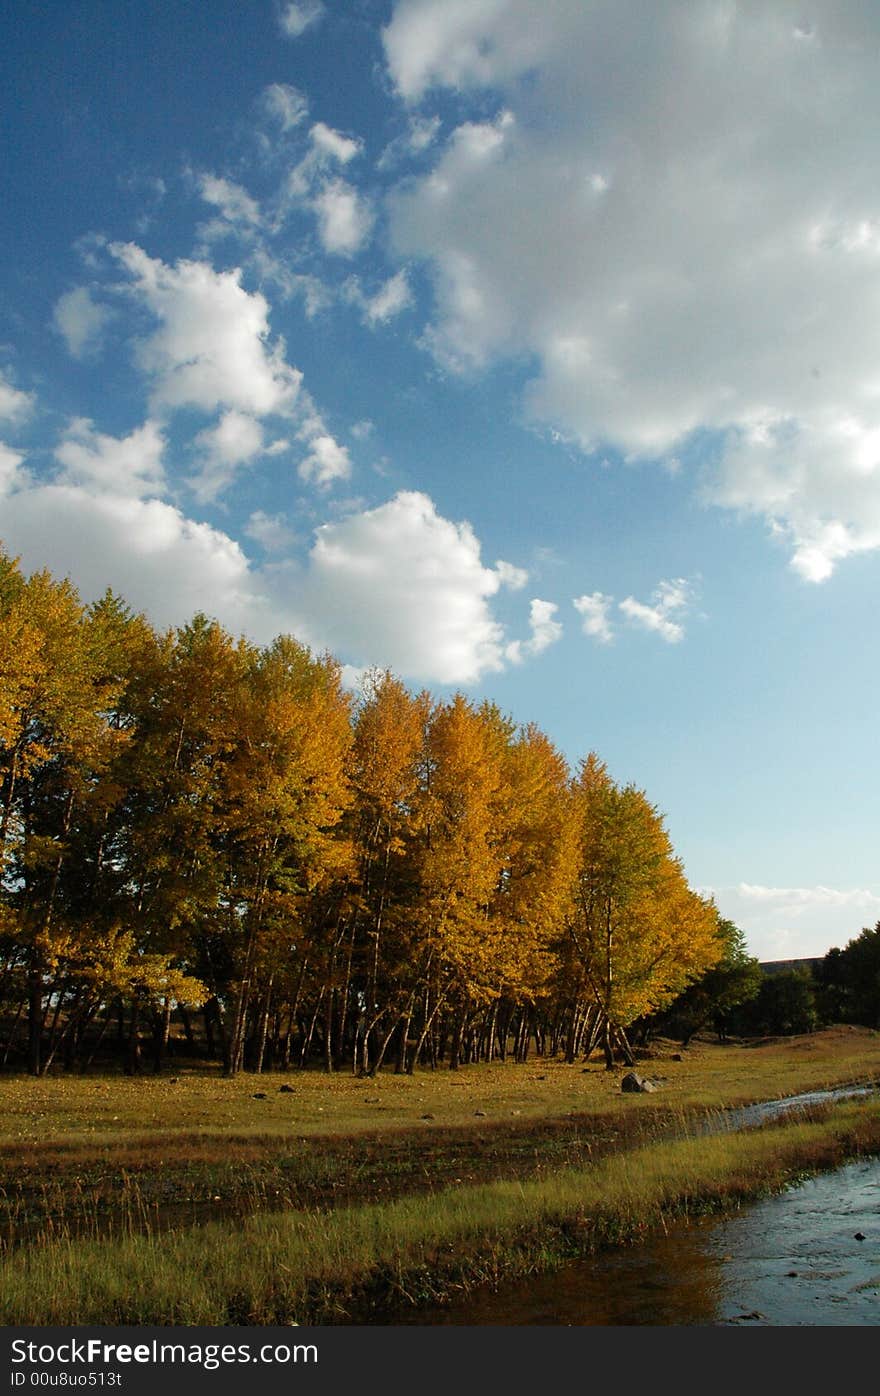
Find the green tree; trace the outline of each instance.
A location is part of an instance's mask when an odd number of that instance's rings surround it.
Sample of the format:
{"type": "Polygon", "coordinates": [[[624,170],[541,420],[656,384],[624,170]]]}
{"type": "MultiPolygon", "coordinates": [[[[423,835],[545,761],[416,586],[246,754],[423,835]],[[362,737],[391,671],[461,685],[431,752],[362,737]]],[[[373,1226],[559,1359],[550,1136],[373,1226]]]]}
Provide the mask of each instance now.
{"type": "MultiPolygon", "coordinates": [[[[880,921],[872,928],[865,928],[838,953],[838,979],[842,987],[842,1005],[846,1020],[874,1028],[880,1028],[880,921]]],[[[828,967],[834,952],[830,952],[825,961],[828,967]]]]}
{"type": "Polygon", "coordinates": [[[749,1015],[759,1032],[776,1035],[793,1035],[813,1032],[818,1025],[818,1018],[815,982],[808,968],[800,966],[776,973],[765,974],[758,993],[753,1001],[749,1015]]]}
{"type": "Polygon", "coordinates": [[[682,1045],[686,1046],[695,1034],[711,1023],[720,1040],[725,1040],[735,1010],[752,1001],[759,992],[763,977],[759,962],[747,952],[744,934],[731,920],[718,916],[718,935],[724,950],[720,960],[684,990],[668,1010],[664,1020],[669,1029],[681,1035],[682,1045]]]}

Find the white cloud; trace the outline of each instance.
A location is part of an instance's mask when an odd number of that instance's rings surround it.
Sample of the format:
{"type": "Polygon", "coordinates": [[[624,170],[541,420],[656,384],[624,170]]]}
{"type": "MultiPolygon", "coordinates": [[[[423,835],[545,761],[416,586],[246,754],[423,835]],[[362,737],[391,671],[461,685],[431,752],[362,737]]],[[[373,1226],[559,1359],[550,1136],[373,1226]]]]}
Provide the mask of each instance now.
{"type": "Polygon", "coordinates": [[[741,883],[734,886],[700,889],[707,895],[713,895],[722,915],[734,921],[745,933],[750,953],[764,961],[821,956],[834,946],[842,947],[865,927],[874,925],[880,917],[880,893],[867,889],[840,890],[820,885],[809,887],[781,888],[741,883]]]}
{"type": "Polygon", "coordinates": [[[251,416],[235,410],[229,410],[224,413],[215,425],[200,432],[195,439],[195,444],[203,459],[200,471],[188,481],[196,498],[201,502],[213,501],[227,488],[234,478],[238,467],[249,462],[265,450],[261,424],[251,416]]]}
{"type": "Polygon", "coordinates": [[[198,178],[198,189],[203,200],[218,209],[223,219],[232,226],[258,227],[262,221],[259,205],[242,186],[225,178],[203,172],[198,178]]]}
{"type": "Polygon", "coordinates": [[[297,540],[297,536],[287,523],[285,517],[281,514],[270,515],[259,509],[251,514],[244,529],[246,536],[254,540],[267,552],[284,552],[289,550],[297,540]]]}
{"type": "Polygon", "coordinates": [[[307,319],[312,319],[330,305],[334,298],[334,292],[318,278],[310,274],[294,272],[286,261],[273,255],[263,243],[253,247],[249,254],[248,265],[263,286],[267,286],[278,292],[282,300],[301,298],[307,319]]]}
{"type": "Polygon", "coordinates": [[[72,356],[77,359],[83,359],[99,348],[104,328],[112,314],[109,308],[94,300],[89,288],[81,286],[64,293],[56,303],[53,314],[53,320],[55,327],[64,339],[72,356]]]}
{"type": "Polygon", "coordinates": [[[359,441],[368,439],[375,429],[375,423],[369,419],[363,419],[354,423],[350,430],[353,438],[359,441]]]}
{"type": "Polygon", "coordinates": [[[529,624],[531,633],[528,641],[515,640],[507,644],[504,651],[506,659],[511,663],[518,664],[528,657],[536,656],[561,638],[563,631],[562,624],[554,619],[558,606],[554,603],[536,598],[530,602],[529,624]]]}
{"type": "Polygon", "coordinates": [[[341,164],[347,164],[360,153],[362,146],[360,140],[345,136],[322,122],[316,122],[310,130],[310,138],[318,156],[332,159],[341,164]]]}
{"type": "Polygon", "coordinates": [[[289,38],[298,38],[307,28],[316,23],[322,18],[325,12],[325,7],[321,0],[288,0],[283,6],[279,15],[279,20],[282,31],[289,38]]]}
{"type": "Polygon", "coordinates": [[[370,326],[385,324],[413,304],[413,298],[406,271],[402,269],[386,280],[373,295],[369,296],[365,294],[357,278],[351,277],[344,287],[344,295],[353,303],[360,306],[364,323],[370,326]]]}
{"type": "Polygon", "coordinates": [[[0,499],[6,493],[20,483],[22,475],[21,468],[24,458],[23,454],[0,440],[0,499]]]}
{"type": "Polygon", "coordinates": [[[283,83],[272,83],[264,89],[260,97],[260,104],[267,115],[279,125],[283,134],[301,124],[308,114],[308,101],[303,93],[291,85],[283,83]]]}
{"type": "Polygon", "coordinates": [[[553,603],[535,598],[530,602],[530,626],[532,634],[527,646],[531,654],[538,654],[560,639],[563,631],[562,624],[554,619],[558,606],[553,603]]]}
{"type": "Polygon", "coordinates": [[[382,170],[392,168],[408,157],[421,155],[434,143],[440,131],[441,123],[439,116],[428,117],[410,112],[407,130],[390,142],[383,152],[378,162],[378,168],[382,170]]]}
{"type": "Polygon", "coordinates": [[[426,259],[433,278],[437,310],[425,340],[447,364],[463,370],[505,356],[532,356],[539,367],[526,395],[529,412],[589,450],[607,444],[632,457],[675,457],[695,431],[718,432],[724,440],[719,471],[704,482],[704,493],[718,503],[760,516],[788,543],[799,574],[820,581],[851,553],[880,547],[880,395],[876,359],[876,326],[880,312],[880,182],[874,133],[880,121],[880,92],[873,55],[880,37],[880,12],[846,1],[814,10],[810,42],[798,38],[793,7],[656,0],[648,9],[607,0],[550,0],[535,25],[533,0],[399,0],[384,35],[389,70],[400,94],[412,104],[435,85],[511,113],[510,119],[465,121],[441,150],[430,173],[403,186],[392,201],[392,233],[399,253],[426,259]]]}
{"type": "MultiPolygon", "coordinates": [[[[217,618],[229,630],[265,644],[279,633],[291,633],[317,650],[328,648],[354,670],[374,665],[391,667],[406,680],[467,685],[505,666],[504,631],[489,607],[503,580],[498,571],[482,566],[478,541],[469,524],[443,519],[427,495],[405,491],[376,509],[364,510],[318,528],[304,564],[289,552],[298,541],[282,516],[253,512],[244,533],[277,558],[260,566],[250,561],[238,543],[222,531],[189,518],[163,499],[139,499],[118,474],[104,479],[101,470],[120,443],[99,437],[87,423],[76,428],[86,441],[81,458],[61,467],[55,479],[36,483],[21,468],[21,453],[0,449],[0,485],[3,545],[20,556],[25,570],[42,568],[49,556],[56,575],[68,575],[87,600],[98,597],[110,585],[161,627],[185,623],[197,609],[217,618]]],[[[556,637],[551,605],[540,602],[532,604],[532,653],[556,637]]]]}
{"type": "Polygon", "coordinates": [[[504,666],[503,632],[487,604],[501,583],[497,572],[481,564],[479,543],[469,523],[455,523],[440,516],[430,498],[419,492],[401,492],[386,504],[318,528],[307,575],[299,584],[312,623],[335,651],[357,666],[376,664],[416,680],[465,685],[504,666]]]}
{"type": "Polygon", "coordinates": [[[356,189],[341,179],[326,180],[313,201],[313,206],[318,216],[320,240],[326,252],[349,256],[358,251],[368,237],[373,223],[373,213],[356,189]]]}
{"type": "Polygon", "coordinates": [[[529,577],[528,571],[504,560],[496,560],[495,569],[502,585],[512,590],[520,590],[527,584],[529,577]]]}
{"type": "Polygon", "coordinates": [[[274,635],[279,618],[237,543],[220,531],[186,518],[179,510],[163,501],[101,491],[75,484],[53,482],[20,489],[2,499],[4,542],[21,557],[24,570],[41,569],[50,556],[54,575],[69,575],[85,598],[96,599],[110,585],[137,609],[144,609],[159,627],[184,623],[198,609],[218,618],[234,633],[245,631],[266,642],[274,635]]]}
{"type": "Polygon", "coordinates": [[[15,388],[0,370],[0,421],[5,421],[15,425],[27,419],[33,410],[35,403],[34,395],[15,388]]]}
{"type": "Polygon", "coordinates": [[[210,413],[224,406],[257,416],[290,411],[296,400],[303,375],[285,362],[283,340],[269,341],[268,304],[260,292],[248,292],[242,287],[240,269],[218,272],[205,262],[181,261],[172,267],[152,258],[134,244],[112,244],[109,250],[133,277],[133,292],[159,321],[159,327],[139,344],[138,362],[154,382],[153,403],[157,410],[191,406],[210,413]]]}
{"type": "Polygon", "coordinates": [[[351,466],[348,449],[337,442],[333,436],[326,432],[319,431],[309,437],[309,452],[298,467],[298,473],[303,480],[326,488],[335,481],[350,478],[351,466]]]}
{"type": "Polygon", "coordinates": [[[602,643],[610,643],[613,638],[613,632],[609,617],[609,613],[614,598],[597,591],[590,594],[585,594],[573,599],[573,605],[582,617],[582,632],[602,643]]]}
{"type": "Polygon", "coordinates": [[[540,52],[540,36],[545,27],[550,6],[545,6],[541,25],[536,25],[533,5],[511,5],[508,0],[400,0],[383,35],[390,72],[401,95],[408,100],[417,100],[431,84],[465,87],[492,83],[519,68],[503,51],[503,46],[519,46],[527,62],[540,52]]]}
{"type": "Polygon", "coordinates": [[[96,431],[92,422],[84,417],[70,422],[54,454],[62,469],[58,477],[59,483],[81,486],[100,492],[106,491],[127,498],[159,495],[163,493],[166,485],[163,458],[165,443],[161,428],[155,421],[149,420],[123,438],[116,438],[96,431]]]}
{"type": "Polygon", "coordinates": [[[636,625],[658,634],[668,643],[679,643],[684,637],[683,619],[692,602],[693,592],[691,584],[685,579],[680,578],[660,582],[652,594],[650,605],[638,601],[630,596],[619,603],[619,608],[627,618],[636,625]]]}

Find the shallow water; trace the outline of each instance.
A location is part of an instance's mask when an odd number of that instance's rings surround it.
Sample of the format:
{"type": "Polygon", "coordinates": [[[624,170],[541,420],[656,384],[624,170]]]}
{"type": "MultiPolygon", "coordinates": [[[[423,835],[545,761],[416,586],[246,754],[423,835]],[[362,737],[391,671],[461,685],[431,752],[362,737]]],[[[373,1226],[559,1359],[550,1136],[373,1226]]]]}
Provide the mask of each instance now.
{"type": "MultiPolygon", "coordinates": [[[[875,1093],[877,1089],[877,1083],[866,1083],[805,1092],[801,1094],[730,1109],[724,1112],[722,1127],[730,1130],[750,1127],[762,1124],[785,1115],[829,1102],[855,1098],[875,1093]]],[[[708,1132],[714,1132],[719,1126],[719,1116],[707,1125],[708,1132]]]]}
{"type": "Polygon", "coordinates": [[[751,1204],[730,1218],[679,1225],[647,1244],[614,1251],[556,1272],[469,1295],[466,1300],[434,1308],[402,1311],[383,1321],[396,1324],[521,1325],[678,1325],[815,1326],[880,1324],[880,1160],[860,1161],[811,1180],[776,1197],[751,1204]]]}

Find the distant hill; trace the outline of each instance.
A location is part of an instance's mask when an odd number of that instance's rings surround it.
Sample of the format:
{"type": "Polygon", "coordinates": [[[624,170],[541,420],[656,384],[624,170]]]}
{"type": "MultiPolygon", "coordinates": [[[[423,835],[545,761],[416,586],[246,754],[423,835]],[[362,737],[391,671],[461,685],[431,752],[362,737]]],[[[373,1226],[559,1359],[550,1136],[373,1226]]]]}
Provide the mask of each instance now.
{"type": "Polygon", "coordinates": [[[811,957],[813,958],[792,959],[767,962],[759,962],[761,970],[767,975],[772,975],[801,968],[805,968],[811,971],[822,963],[822,957],[811,957]]]}

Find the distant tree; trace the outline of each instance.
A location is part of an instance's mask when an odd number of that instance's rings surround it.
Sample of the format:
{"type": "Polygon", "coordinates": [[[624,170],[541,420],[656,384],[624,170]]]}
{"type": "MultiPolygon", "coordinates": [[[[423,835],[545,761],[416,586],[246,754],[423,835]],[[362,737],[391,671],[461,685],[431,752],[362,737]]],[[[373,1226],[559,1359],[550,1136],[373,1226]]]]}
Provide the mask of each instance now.
{"type": "Polygon", "coordinates": [[[819,1024],[815,982],[809,970],[802,966],[764,977],[757,995],[749,1007],[749,1017],[757,1031],[776,1035],[790,1035],[813,1032],[819,1024]]]}
{"type": "Polygon", "coordinates": [[[721,961],[685,990],[670,1008],[663,1021],[667,1029],[681,1036],[682,1045],[686,1046],[695,1034],[710,1023],[722,1042],[728,1036],[734,1011],[755,998],[759,993],[763,977],[758,960],[748,954],[743,933],[731,920],[718,917],[718,933],[724,947],[721,961]]]}
{"type": "Polygon", "coordinates": [[[818,1013],[822,1023],[845,1022],[850,1020],[850,1012],[847,979],[847,962],[843,951],[839,947],[831,948],[815,968],[818,1013]]]}
{"type": "Polygon", "coordinates": [[[841,954],[847,1011],[851,1021],[873,1028],[880,1028],[880,920],[872,929],[863,929],[858,936],[849,942],[841,954]]]}

